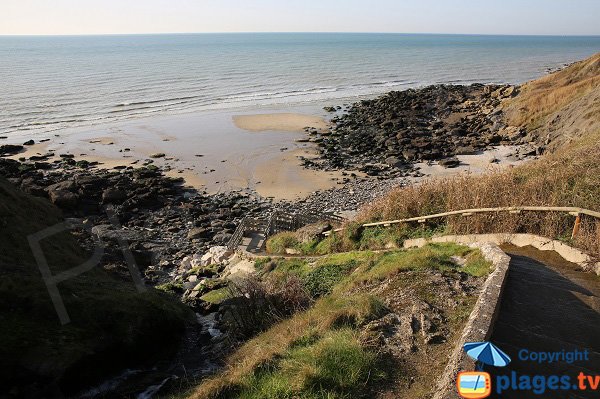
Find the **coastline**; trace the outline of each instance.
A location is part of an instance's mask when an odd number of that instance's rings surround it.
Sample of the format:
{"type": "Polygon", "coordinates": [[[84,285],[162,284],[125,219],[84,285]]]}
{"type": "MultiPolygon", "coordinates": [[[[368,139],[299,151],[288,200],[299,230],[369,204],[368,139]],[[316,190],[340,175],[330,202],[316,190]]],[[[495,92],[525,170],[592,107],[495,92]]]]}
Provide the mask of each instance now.
{"type": "MultiPolygon", "coordinates": [[[[275,211],[335,213],[350,218],[362,207],[400,186],[417,183],[426,179],[464,173],[479,173],[523,162],[529,157],[511,157],[522,147],[516,139],[515,147],[497,146],[510,141],[492,142],[485,140],[468,154],[455,154],[455,146],[429,159],[422,158],[429,152],[419,152],[411,159],[390,161],[387,153],[373,144],[374,154],[364,156],[364,168],[349,164],[340,166],[329,164],[333,151],[351,151],[356,139],[342,140],[361,132],[362,124],[351,120],[357,116],[352,112],[371,103],[362,101],[347,109],[328,108],[327,113],[313,107],[313,113],[248,113],[236,127],[233,113],[213,113],[148,121],[133,121],[125,125],[100,127],[27,145],[4,139],[0,145],[15,145],[18,151],[8,156],[0,156],[0,173],[26,193],[47,198],[75,223],[78,239],[87,250],[93,250],[94,237],[107,241],[108,258],[101,267],[125,278],[128,264],[120,254],[119,240],[126,240],[147,283],[156,287],[177,287],[174,292],[202,318],[213,318],[220,307],[190,295],[202,280],[221,282],[221,271],[217,268],[204,270],[201,278],[191,275],[191,266],[214,247],[227,245],[244,218],[261,218],[275,211]],[[104,209],[108,206],[115,209],[121,226],[113,227],[104,209]],[[84,228],[86,224],[94,226],[90,232],[84,228]],[[452,164],[445,156],[454,155],[452,164]]],[[[362,108],[368,120],[374,124],[368,131],[381,137],[387,125],[379,122],[380,110],[362,108]]],[[[211,341],[202,336],[200,345],[209,350],[209,362],[221,359],[223,340],[211,341]]],[[[190,360],[188,372],[196,376],[204,376],[206,359],[200,365],[195,358],[190,360]]],[[[483,105],[467,98],[463,101],[476,115],[483,105]]],[[[423,127],[420,114],[408,115],[407,121],[423,127]]],[[[427,92],[413,91],[420,100],[428,101],[427,92]]],[[[448,118],[453,123],[461,122],[462,118],[454,118],[452,109],[448,118]]],[[[488,137],[490,133],[486,129],[478,137],[488,137]]],[[[408,147],[420,142],[422,137],[411,142],[408,147]]],[[[0,146],[0,154],[8,148],[0,146]]]]}
{"type": "MultiPolygon", "coordinates": [[[[153,165],[159,168],[166,176],[185,179],[185,185],[204,193],[240,192],[278,201],[294,201],[303,199],[319,191],[335,190],[349,184],[358,184],[370,180],[382,180],[354,168],[307,167],[307,163],[319,158],[319,147],[331,126],[331,119],[345,114],[347,108],[324,107],[330,112],[324,112],[319,103],[312,106],[292,109],[255,110],[199,113],[138,120],[117,124],[67,131],[63,134],[44,137],[33,145],[25,146],[22,151],[4,157],[15,160],[44,161],[58,163],[67,157],[85,161],[98,169],[117,170],[153,165]]],[[[494,167],[516,164],[520,161],[510,160],[507,151],[502,150],[502,157],[490,156],[487,150],[463,157],[461,165],[451,169],[424,162],[414,164],[416,169],[409,169],[405,179],[396,181],[395,185],[417,182],[426,177],[446,176],[461,172],[482,173],[491,159],[495,159],[494,167]]],[[[24,143],[8,137],[0,144],[19,145],[24,143]]],[[[389,186],[393,186],[382,181],[380,186],[389,186]]]]}

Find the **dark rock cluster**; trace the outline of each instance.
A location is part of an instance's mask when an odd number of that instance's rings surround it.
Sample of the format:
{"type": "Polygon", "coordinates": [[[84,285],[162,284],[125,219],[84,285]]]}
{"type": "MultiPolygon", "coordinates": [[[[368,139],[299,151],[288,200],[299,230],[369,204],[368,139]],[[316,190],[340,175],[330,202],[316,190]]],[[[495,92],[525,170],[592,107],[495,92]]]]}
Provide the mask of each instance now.
{"type": "MultiPolygon", "coordinates": [[[[304,159],[305,166],[314,168],[359,170],[369,175],[388,176],[405,175],[411,162],[442,160],[458,155],[473,153],[493,145],[519,143],[525,132],[513,132],[510,137],[504,134],[505,125],[498,107],[502,99],[516,95],[518,89],[514,86],[473,84],[469,86],[451,85],[439,85],[422,88],[391,92],[372,100],[364,100],[354,104],[346,113],[332,118],[333,126],[330,131],[321,133],[310,131],[310,141],[317,143],[320,153],[320,159],[304,159]]],[[[449,168],[454,165],[452,160],[444,162],[449,168]]]]}
{"type": "Polygon", "coordinates": [[[80,226],[79,238],[90,251],[96,245],[96,239],[100,238],[106,245],[103,266],[127,274],[119,240],[126,240],[139,268],[146,271],[146,276],[150,281],[160,282],[169,280],[168,275],[177,268],[184,257],[192,254],[205,252],[212,246],[226,244],[243,216],[260,214],[271,209],[271,202],[234,192],[211,195],[184,188],[180,179],[166,177],[155,167],[130,168],[119,170],[99,169],[78,163],[69,157],[55,163],[39,162],[22,162],[0,158],[0,174],[27,193],[48,199],[63,211],[64,215],[76,226],[80,226]],[[111,220],[107,208],[116,216],[111,220]]]}

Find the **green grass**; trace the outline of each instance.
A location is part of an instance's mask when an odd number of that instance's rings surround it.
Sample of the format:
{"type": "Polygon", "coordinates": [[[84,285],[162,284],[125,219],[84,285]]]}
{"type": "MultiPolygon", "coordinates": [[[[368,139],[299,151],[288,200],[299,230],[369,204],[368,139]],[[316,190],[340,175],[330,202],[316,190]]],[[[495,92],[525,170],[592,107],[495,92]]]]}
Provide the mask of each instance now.
{"type": "Polygon", "coordinates": [[[286,254],[286,248],[293,248],[295,249],[299,242],[294,232],[283,232],[277,234],[273,236],[267,241],[266,248],[268,253],[275,254],[286,254]]]}
{"type": "Polygon", "coordinates": [[[173,294],[182,293],[183,291],[183,283],[167,282],[167,283],[161,284],[155,286],[155,289],[168,293],[173,294]]]}
{"type": "Polygon", "coordinates": [[[331,255],[311,263],[304,259],[284,259],[271,261],[276,265],[274,269],[264,274],[271,278],[284,279],[287,274],[294,274],[300,278],[305,288],[310,294],[314,298],[330,294],[334,286],[339,283],[351,273],[357,267],[359,263],[374,255],[368,252],[351,252],[331,255]]]}
{"type": "Polygon", "coordinates": [[[343,328],[338,330],[329,331],[322,336],[307,334],[298,340],[276,361],[259,368],[251,375],[242,380],[237,395],[239,399],[278,399],[282,398],[325,399],[349,398],[356,397],[369,383],[385,379],[386,375],[385,371],[378,367],[378,360],[376,354],[365,349],[361,344],[356,332],[349,328],[343,328]]]}
{"type": "Polygon", "coordinates": [[[342,252],[400,248],[406,239],[428,237],[445,233],[445,226],[426,226],[422,225],[414,226],[403,224],[386,227],[382,226],[363,228],[357,223],[347,223],[340,232],[333,232],[330,236],[304,243],[299,241],[294,232],[281,233],[270,238],[267,242],[267,252],[275,254],[285,254],[285,248],[293,249],[304,255],[327,255],[342,252]]]}
{"type": "Polygon", "coordinates": [[[480,255],[479,251],[455,244],[430,244],[421,248],[409,250],[400,250],[383,253],[376,259],[361,267],[352,279],[354,283],[358,283],[370,281],[381,281],[397,273],[404,271],[425,271],[429,270],[452,271],[460,271],[476,277],[481,276],[489,272],[490,264],[480,255]],[[457,256],[467,257],[467,263],[462,267],[455,264],[450,257],[457,256]]]}
{"type": "Polygon", "coordinates": [[[201,299],[205,301],[210,303],[219,304],[227,299],[229,299],[231,295],[231,291],[227,287],[223,287],[215,290],[210,291],[202,296],[201,299]]]}

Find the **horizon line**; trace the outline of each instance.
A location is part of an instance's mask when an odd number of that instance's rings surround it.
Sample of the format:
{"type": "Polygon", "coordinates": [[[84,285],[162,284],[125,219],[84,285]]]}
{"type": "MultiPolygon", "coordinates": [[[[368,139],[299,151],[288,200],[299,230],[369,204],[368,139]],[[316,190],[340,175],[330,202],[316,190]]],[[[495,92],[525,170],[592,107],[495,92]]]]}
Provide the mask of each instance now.
{"type": "Polygon", "coordinates": [[[600,34],[558,34],[554,33],[540,34],[528,33],[530,34],[518,33],[459,33],[437,32],[395,32],[355,31],[242,31],[238,32],[234,31],[213,31],[209,32],[150,32],[128,33],[83,33],[31,34],[0,34],[0,37],[71,37],[94,36],[124,36],[163,35],[196,35],[229,34],[233,35],[238,34],[379,34],[402,35],[442,35],[465,36],[518,36],[541,37],[600,37],[600,34]]]}

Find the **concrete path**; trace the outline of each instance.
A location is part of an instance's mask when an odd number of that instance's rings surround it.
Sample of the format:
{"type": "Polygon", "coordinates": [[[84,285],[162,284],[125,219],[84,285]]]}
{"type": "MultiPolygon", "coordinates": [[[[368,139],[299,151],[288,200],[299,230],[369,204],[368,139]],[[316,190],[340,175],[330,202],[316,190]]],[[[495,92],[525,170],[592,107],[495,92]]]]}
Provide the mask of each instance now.
{"type": "MultiPolygon", "coordinates": [[[[502,299],[500,312],[490,340],[508,354],[512,359],[512,363],[504,368],[486,368],[493,376],[508,375],[513,371],[520,375],[570,375],[572,383],[577,383],[577,377],[581,371],[589,375],[600,375],[600,278],[594,274],[582,272],[577,265],[567,262],[555,253],[538,251],[530,247],[520,248],[509,246],[502,248],[512,257],[506,288],[502,299]],[[539,364],[535,362],[520,360],[518,354],[523,348],[532,351],[556,352],[575,350],[589,350],[589,360],[572,363],[561,362],[539,364]]],[[[499,396],[493,392],[491,397],[510,398],[600,398],[600,386],[597,391],[548,391],[538,396],[529,391],[507,391],[499,396]]]]}
{"type": "Polygon", "coordinates": [[[247,232],[239,246],[240,249],[251,253],[259,253],[263,251],[263,247],[265,243],[265,239],[266,239],[264,234],[259,232],[247,232]]]}

